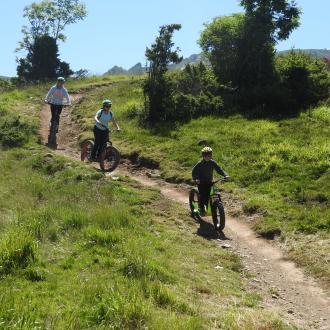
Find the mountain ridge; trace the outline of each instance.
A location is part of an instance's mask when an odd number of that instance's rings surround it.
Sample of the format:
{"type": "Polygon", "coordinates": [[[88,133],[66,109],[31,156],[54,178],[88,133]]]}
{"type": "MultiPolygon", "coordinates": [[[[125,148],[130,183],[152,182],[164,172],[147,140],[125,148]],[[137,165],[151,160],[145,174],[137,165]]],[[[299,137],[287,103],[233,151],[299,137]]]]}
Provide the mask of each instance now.
{"type": "MultiPolygon", "coordinates": [[[[198,54],[193,54],[188,57],[183,59],[180,63],[176,64],[172,64],[169,66],[169,70],[179,70],[184,68],[188,64],[198,64],[200,61],[206,64],[210,64],[208,60],[203,53],[198,54]]],[[[144,74],[148,69],[139,62],[127,70],[122,67],[116,65],[107,71],[104,75],[113,74],[144,74]]],[[[323,59],[324,58],[330,60],[330,49],[289,49],[291,50],[278,51],[277,54],[279,55],[288,53],[293,50],[294,51],[301,51],[317,58],[323,59]]]]}

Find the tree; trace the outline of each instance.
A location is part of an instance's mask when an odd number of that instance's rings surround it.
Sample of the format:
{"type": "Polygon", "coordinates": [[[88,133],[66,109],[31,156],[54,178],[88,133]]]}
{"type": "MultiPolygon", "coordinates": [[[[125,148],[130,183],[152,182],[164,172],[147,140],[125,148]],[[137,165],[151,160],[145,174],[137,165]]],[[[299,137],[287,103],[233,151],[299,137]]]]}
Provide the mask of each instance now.
{"type": "Polygon", "coordinates": [[[149,62],[148,77],[144,85],[144,92],[146,99],[146,103],[145,107],[147,112],[147,118],[151,123],[155,123],[159,121],[167,121],[167,111],[170,99],[170,87],[165,75],[168,70],[168,65],[172,63],[179,63],[182,59],[178,53],[179,49],[177,48],[173,52],[172,48],[174,44],[172,41],[172,37],[175,30],[181,30],[181,24],[172,24],[170,25],[160,26],[159,35],[156,39],[155,43],[151,45],[151,48],[146,48],[146,57],[149,62]]]}
{"type": "Polygon", "coordinates": [[[221,84],[237,86],[238,84],[238,75],[240,63],[239,62],[239,49],[240,41],[242,37],[245,14],[234,14],[230,16],[224,16],[215,18],[211,23],[205,25],[205,29],[202,33],[198,42],[209,60],[218,79],[221,84]]]}
{"type": "Polygon", "coordinates": [[[70,64],[64,61],[60,61],[58,66],[56,70],[56,76],[59,77],[57,76],[67,77],[71,76],[74,72],[74,71],[70,69],[70,64]]]}
{"type": "Polygon", "coordinates": [[[315,105],[321,101],[329,98],[330,94],[330,74],[325,63],[320,59],[315,58],[308,54],[301,52],[292,50],[291,52],[277,57],[276,60],[276,68],[282,85],[287,91],[288,96],[286,99],[288,113],[295,114],[301,110],[315,105]]]}
{"type": "Polygon", "coordinates": [[[274,49],[277,42],[287,39],[292,31],[299,26],[299,19],[300,11],[297,7],[295,1],[281,0],[242,0],[241,4],[245,9],[245,19],[243,32],[240,43],[239,50],[239,62],[242,64],[239,73],[240,87],[246,88],[256,84],[256,82],[262,86],[271,83],[274,77],[274,65],[275,53],[274,49]]]}
{"type": "Polygon", "coordinates": [[[242,0],[241,4],[245,9],[244,15],[240,14],[216,18],[213,22],[207,25],[201,35],[200,44],[210,61],[220,83],[232,85],[238,88],[238,105],[242,111],[260,113],[266,110],[273,99],[269,96],[277,82],[275,67],[275,45],[278,41],[286,39],[299,24],[299,17],[300,11],[297,7],[295,1],[283,0],[242,0]]]}
{"type": "Polygon", "coordinates": [[[75,79],[79,79],[86,78],[88,75],[89,71],[86,69],[81,69],[79,70],[74,72],[73,74],[75,79]]]}
{"type": "Polygon", "coordinates": [[[58,76],[61,75],[66,77],[72,74],[74,72],[69,68],[69,64],[65,62],[61,62],[58,57],[58,47],[55,39],[51,37],[47,36],[36,37],[30,48],[26,58],[22,58],[18,60],[17,74],[20,80],[25,82],[30,81],[42,80],[49,79],[53,79],[58,76]]]}
{"type": "Polygon", "coordinates": [[[23,41],[20,42],[18,50],[24,49],[29,50],[30,45],[31,46],[35,39],[45,35],[50,36],[57,41],[60,40],[65,41],[66,37],[63,33],[64,28],[68,25],[84,19],[86,17],[87,13],[85,5],[79,2],[79,0],[44,0],[39,3],[33,2],[32,4],[25,7],[23,16],[27,18],[31,26],[23,26],[22,30],[23,36],[23,41]]]}
{"type": "Polygon", "coordinates": [[[296,1],[292,0],[241,0],[241,4],[246,10],[247,25],[251,24],[251,28],[257,28],[259,33],[263,31],[266,39],[267,40],[274,42],[287,39],[292,31],[299,26],[299,19],[301,11],[297,6],[296,1]]]}

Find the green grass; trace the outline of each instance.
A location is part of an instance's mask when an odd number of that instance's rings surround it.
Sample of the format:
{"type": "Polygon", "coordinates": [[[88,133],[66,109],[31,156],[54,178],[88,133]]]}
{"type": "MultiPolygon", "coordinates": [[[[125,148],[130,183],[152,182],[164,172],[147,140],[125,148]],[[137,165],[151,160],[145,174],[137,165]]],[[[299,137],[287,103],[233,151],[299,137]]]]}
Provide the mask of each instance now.
{"type": "MultiPolygon", "coordinates": [[[[123,130],[121,134],[112,134],[114,142],[126,156],[132,155],[143,163],[160,167],[162,178],[174,182],[190,181],[192,167],[198,160],[201,147],[197,143],[203,139],[214,149],[214,157],[233,178],[233,182],[225,185],[225,189],[240,198],[244,203],[242,212],[248,215],[258,215],[254,225],[255,230],[266,237],[282,234],[280,239],[292,242],[288,247],[288,251],[297,262],[305,266],[311,248],[304,248],[305,235],[312,235],[314,242],[321,238],[326,247],[325,256],[330,254],[330,248],[327,242],[330,231],[330,214],[329,210],[330,188],[330,128],[329,123],[330,109],[325,106],[310,110],[297,118],[278,121],[264,120],[248,120],[239,116],[227,118],[218,118],[206,117],[195,120],[183,125],[168,125],[148,129],[133,116],[141,110],[143,98],[140,81],[134,80],[120,82],[110,87],[105,87],[88,92],[84,100],[74,111],[75,117],[82,127],[81,139],[91,136],[94,115],[104,97],[113,99],[113,110],[123,130]],[[297,236],[302,243],[297,254],[294,241],[297,236]]],[[[308,269],[330,284],[330,268],[326,258],[319,255],[316,247],[312,252],[321,258],[308,258],[308,269]]]]}
{"type": "MultiPolygon", "coordinates": [[[[54,81],[40,83],[37,85],[31,85],[23,86],[18,89],[12,87],[5,91],[0,91],[0,142],[3,147],[17,147],[37,139],[36,133],[39,126],[39,122],[40,112],[44,104],[44,98],[49,88],[56,83],[54,81]]],[[[69,79],[65,85],[68,89],[70,93],[85,93],[91,90],[109,86],[125,81],[140,80],[142,76],[109,75],[107,76],[98,76],[79,79],[69,79]]]]}
{"type": "MultiPolygon", "coordinates": [[[[243,284],[240,260],[234,253],[219,249],[217,242],[206,240],[196,234],[196,225],[188,216],[186,210],[162,197],[157,190],[144,188],[126,177],[114,182],[88,165],[58,157],[36,143],[38,139],[36,135],[40,109],[47,86],[43,85],[10,92],[0,95],[5,115],[10,118],[17,109],[21,109],[19,122],[27,126],[27,134],[22,147],[0,149],[0,278],[0,328],[32,329],[37,328],[62,329],[134,329],[138,328],[163,329],[208,329],[215,326],[224,329],[293,329],[273,313],[261,308],[259,296],[247,291],[243,284]],[[214,268],[221,263],[222,269],[214,268]]],[[[87,81],[71,82],[73,88],[89,90],[87,81]]],[[[92,78],[91,84],[103,84],[102,80],[92,78]]],[[[98,86],[98,91],[109,86],[108,81],[105,86],[98,86]]],[[[18,126],[9,125],[13,130],[18,126]]],[[[112,88],[117,88],[117,81],[112,88]]]]}
{"type": "Polygon", "coordinates": [[[134,182],[125,178],[115,181],[108,179],[94,169],[77,162],[68,162],[44,151],[42,147],[36,146],[32,149],[15,149],[0,153],[3,178],[0,182],[0,213],[7,219],[1,223],[0,266],[0,322],[2,328],[49,328],[53,329],[76,328],[118,329],[139,328],[164,329],[169,327],[175,329],[207,329],[217,323],[223,329],[256,329],[252,325],[265,326],[269,329],[292,329],[277,317],[259,308],[259,298],[245,290],[241,280],[241,268],[239,258],[234,254],[218,248],[216,243],[195,235],[196,226],[181,207],[163,199],[156,190],[142,188],[134,182]],[[219,264],[223,266],[220,270],[214,267],[219,264]]]}
{"type": "MultiPolygon", "coordinates": [[[[99,329],[207,329],[211,328],[230,329],[294,329],[274,313],[261,308],[259,296],[245,289],[242,279],[246,274],[242,270],[239,257],[233,253],[220,249],[216,241],[208,240],[196,234],[196,225],[181,206],[164,199],[157,190],[147,189],[126,177],[114,182],[90,166],[56,156],[35,142],[42,99],[50,85],[44,84],[6,92],[0,95],[1,111],[0,125],[20,109],[19,124],[26,128],[20,148],[8,146],[0,151],[0,284],[0,328],[99,329]]],[[[189,147],[184,145],[190,138],[184,135],[190,124],[171,132],[164,130],[160,135],[140,128],[127,116],[138,109],[141,96],[139,79],[113,76],[68,82],[69,91],[84,91],[86,97],[74,109],[76,118],[82,125],[82,136],[87,135],[92,123],[92,117],[103,98],[110,97],[118,107],[116,111],[124,129],[124,134],[115,139],[126,153],[137,150],[145,160],[167,160],[160,165],[164,177],[180,180],[188,178],[190,166],[199,147],[185,154],[189,147]],[[142,144],[150,141],[150,147],[143,152],[142,144]],[[173,152],[174,139],[178,147],[178,152],[173,152]],[[177,167],[185,156],[186,162],[177,167]]],[[[17,128],[17,122],[8,124],[9,129],[17,128]]],[[[250,201],[249,212],[254,212],[255,206],[250,201]]],[[[240,188],[233,185],[231,189],[238,193],[240,188]]]]}

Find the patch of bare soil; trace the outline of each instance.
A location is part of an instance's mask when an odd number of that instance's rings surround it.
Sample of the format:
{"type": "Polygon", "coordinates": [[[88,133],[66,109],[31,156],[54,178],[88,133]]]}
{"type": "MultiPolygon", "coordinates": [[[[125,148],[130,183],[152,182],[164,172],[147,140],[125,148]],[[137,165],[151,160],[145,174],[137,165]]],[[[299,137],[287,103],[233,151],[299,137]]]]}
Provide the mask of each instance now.
{"type": "MultiPolygon", "coordinates": [[[[227,215],[226,227],[222,235],[217,235],[213,228],[211,219],[205,219],[194,227],[189,227],[192,235],[200,235],[208,239],[216,240],[220,248],[224,248],[240,255],[244,268],[241,276],[249,289],[259,294],[262,298],[262,303],[265,308],[276,311],[285,319],[304,329],[313,329],[330,330],[330,295],[326,288],[322,288],[316,280],[306,274],[292,262],[286,258],[282,251],[274,242],[268,241],[256,235],[249,226],[250,219],[242,216],[238,219],[227,215]]],[[[188,208],[188,192],[190,188],[188,185],[177,185],[164,182],[156,170],[149,170],[139,167],[134,167],[129,161],[124,161],[114,173],[108,175],[113,177],[117,174],[126,175],[138,181],[141,185],[156,188],[167,198],[184,205],[188,208]]],[[[58,148],[57,153],[73,158],[80,159],[78,145],[79,126],[71,120],[70,108],[65,108],[61,116],[60,128],[58,136],[58,148]]],[[[50,110],[45,106],[41,114],[41,126],[40,133],[43,143],[47,141],[50,110]]],[[[224,203],[227,214],[234,214],[239,212],[236,202],[227,195],[224,195],[224,203]]],[[[83,96],[74,94],[74,103],[83,96]]]]}

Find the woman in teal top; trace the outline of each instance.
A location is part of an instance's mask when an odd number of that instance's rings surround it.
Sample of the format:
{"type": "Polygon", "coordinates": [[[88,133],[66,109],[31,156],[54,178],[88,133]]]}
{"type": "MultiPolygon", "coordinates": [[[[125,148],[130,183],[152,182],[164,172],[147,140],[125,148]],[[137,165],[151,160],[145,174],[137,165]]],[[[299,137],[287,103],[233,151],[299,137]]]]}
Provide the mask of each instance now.
{"type": "Polygon", "coordinates": [[[95,160],[99,154],[103,149],[108,139],[109,131],[109,122],[111,121],[115,126],[118,131],[120,131],[120,128],[115,118],[113,113],[110,109],[112,104],[111,100],[104,100],[103,102],[102,109],[98,110],[95,116],[95,125],[93,130],[94,134],[94,146],[91,155],[91,161],[95,160]]]}

